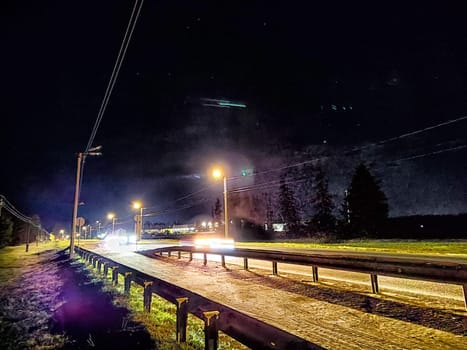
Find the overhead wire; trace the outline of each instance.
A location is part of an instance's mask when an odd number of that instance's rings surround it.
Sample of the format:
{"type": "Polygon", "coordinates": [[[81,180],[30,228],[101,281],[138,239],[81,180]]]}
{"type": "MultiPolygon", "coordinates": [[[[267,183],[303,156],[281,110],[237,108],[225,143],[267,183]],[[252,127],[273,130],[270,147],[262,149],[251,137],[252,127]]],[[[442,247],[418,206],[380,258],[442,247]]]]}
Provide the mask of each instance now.
{"type": "MultiPolygon", "coordinates": [[[[445,126],[462,121],[467,119],[467,116],[463,116],[458,118],[450,120],[420,129],[402,134],[397,136],[372,143],[353,148],[351,151],[355,152],[363,150],[367,148],[381,145],[419,134],[436,129],[437,128],[445,126]]],[[[282,166],[276,168],[268,169],[261,171],[255,172],[245,177],[260,175],[268,173],[275,172],[304,165],[312,163],[321,161],[328,158],[332,158],[334,156],[322,156],[315,158],[304,161],[282,166]]],[[[447,152],[457,150],[464,147],[453,147],[442,152],[439,151],[435,152],[428,153],[425,155],[429,155],[447,152]]],[[[227,180],[232,180],[241,178],[246,176],[235,176],[230,178],[227,180]]],[[[408,160],[412,157],[407,157],[408,160]]],[[[414,157],[415,159],[420,157],[414,157]]]]}
{"type": "MultiPolygon", "coordinates": [[[[195,195],[203,192],[214,186],[215,185],[210,185],[202,188],[193,192],[178,198],[168,203],[168,205],[169,205],[191,197],[195,195]]],[[[145,209],[157,208],[159,206],[148,206],[150,207],[146,207],[145,209]]]]}
{"type": "Polygon", "coordinates": [[[136,0],[133,7],[130,18],[125,31],[124,37],[121,44],[106,90],[99,109],[98,114],[85,150],[83,156],[80,174],[80,181],[79,188],[81,189],[82,186],[84,169],[86,154],[88,153],[92,146],[99,127],[104,115],[119,73],[129,45],[132,35],[141,11],[144,0],[140,0],[138,8],[138,0],[136,0]]]}
{"type": "MultiPolygon", "coordinates": [[[[467,116],[461,117],[409,132],[370,144],[365,145],[352,149],[353,152],[363,150],[373,146],[377,146],[385,144],[429,131],[445,126],[462,121],[467,119],[467,116]]],[[[332,156],[321,156],[319,157],[279,167],[256,172],[254,172],[246,176],[236,176],[230,177],[226,180],[235,180],[279,171],[304,165],[324,160],[325,159],[332,158],[332,156]]],[[[467,145],[460,145],[462,146],[452,147],[427,153],[406,157],[390,161],[392,162],[415,159],[452,151],[455,151],[467,148],[467,145]]],[[[237,188],[227,191],[230,193],[237,193],[249,191],[276,187],[280,183],[273,184],[274,180],[268,187],[267,183],[237,188]]],[[[173,201],[175,202],[207,190],[209,186],[173,201]]],[[[304,181],[306,179],[295,179],[288,183],[304,181]]]]}
{"type": "Polygon", "coordinates": [[[4,209],[3,208],[18,219],[33,226],[42,230],[47,233],[49,233],[44,229],[42,228],[40,224],[35,223],[32,218],[25,215],[18,210],[8,201],[6,197],[0,194],[0,209],[4,209]]]}
{"type": "Polygon", "coordinates": [[[416,159],[429,156],[443,153],[448,152],[455,151],[467,148],[467,145],[462,145],[454,147],[439,150],[422,154],[418,155],[411,156],[390,161],[393,162],[402,161],[416,159]]]}
{"type": "Polygon", "coordinates": [[[93,129],[86,148],[85,153],[87,153],[92,146],[96,135],[109,101],[124,59],[133,33],[143,5],[144,0],[140,0],[138,8],[138,0],[136,0],[134,5],[132,11],[117,57],[116,61],[114,65],[113,70],[104,95],[93,129]]]}
{"type": "Polygon", "coordinates": [[[356,149],[359,150],[370,147],[375,146],[383,145],[384,144],[411,136],[412,136],[444,126],[448,125],[467,119],[467,116],[463,116],[458,118],[450,120],[427,127],[410,132],[380,141],[363,146],[359,148],[356,149]]]}
{"type": "MultiPolygon", "coordinates": [[[[79,191],[80,192],[82,187],[84,168],[86,155],[88,154],[92,146],[99,127],[102,120],[112,93],[124,59],[137,22],[140,15],[144,0],[136,0],[133,7],[118,54],[103,98],[89,139],[83,155],[80,172],[79,191]]],[[[81,193],[78,194],[78,198],[80,197],[81,193]]]]}

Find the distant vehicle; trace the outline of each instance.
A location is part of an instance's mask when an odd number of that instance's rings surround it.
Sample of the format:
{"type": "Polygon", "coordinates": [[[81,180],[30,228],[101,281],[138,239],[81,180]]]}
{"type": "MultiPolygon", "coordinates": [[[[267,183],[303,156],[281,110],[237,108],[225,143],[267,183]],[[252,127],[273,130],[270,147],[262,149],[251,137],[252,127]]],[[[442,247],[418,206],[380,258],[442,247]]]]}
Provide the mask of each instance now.
{"type": "Polygon", "coordinates": [[[137,239],[135,234],[128,232],[124,230],[119,230],[114,233],[107,234],[104,239],[105,242],[122,245],[129,244],[135,244],[137,239]]]}
{"type": "Polygon", "coordinates": [[[235,243],[233,239],[221,237],[217,235],[213,234],[197,234],[195,235],[191,235],[183,238],[179,240],[179,245],[184,246],[193,246],[196,248],[225,249],[235,249],[235,243]]]}

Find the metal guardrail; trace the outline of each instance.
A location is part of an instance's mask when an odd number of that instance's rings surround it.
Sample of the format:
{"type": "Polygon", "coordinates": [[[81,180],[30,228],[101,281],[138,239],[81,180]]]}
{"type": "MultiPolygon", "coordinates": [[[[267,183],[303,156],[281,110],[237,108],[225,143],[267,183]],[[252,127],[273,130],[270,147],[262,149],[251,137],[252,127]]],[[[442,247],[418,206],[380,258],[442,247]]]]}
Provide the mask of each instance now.
{"type": "Polygon", "coordinates": [[[124,286],[125,292],[129,292],[132,282],[144,287],[144,309],[150,313],[152,294],[154,293],[176,305],[176,336],[177,342],[186,342],[187,317],[188,313],[192,314],[204,321],[205,343],[205,350],[216,350],[218,343],[218,331],[221,331],[245,345],[253,349],[274,349],[303,350],[307,349],[320,350],[325,349],[318,345],[307,341],[292,334],[247,315],[222,304],[213,301],[198,294],[132,268],[80,247],[74,247],[77,253],[106,276],[111,268],[112,272],[112,281],[117,285],[119,275],[124,276],[124,286]]]}
{"type": "Polygon", "coordinates": [[[248,259],[271,261],[273,274],[278,274],[277,262],[284,263],[311,266],[313,282],[318,282],[318,267],[364,273],[369,274],[373,293],[379,293],[378,277],[379,275],[409,279],[413,279],[459,285],[463,286],[465,308],[467,311],[467,264],[452,262],[433,261],[421,258],[408,259],[404,258],[369,256],[352,256],[337,254],[315,254],[297,253],[269,250],[245,249],[220,249],[198,248],[191,246],[173,246],[138,252],[150,256],[168,252],[190,252],[190,260],[193,253],[203,253],[205,265],[207,261],[206,254],[220,255],[222,259],[222,265],[225,266],[225,256],[244,258],[244,268],[248,270],[248,259]]]}

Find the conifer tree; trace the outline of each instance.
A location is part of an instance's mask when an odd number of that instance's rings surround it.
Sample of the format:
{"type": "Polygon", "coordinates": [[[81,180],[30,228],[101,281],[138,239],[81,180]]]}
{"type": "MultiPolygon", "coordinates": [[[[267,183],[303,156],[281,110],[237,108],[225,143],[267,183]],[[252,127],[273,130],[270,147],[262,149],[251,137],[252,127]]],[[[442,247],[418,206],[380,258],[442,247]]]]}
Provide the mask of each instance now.
{"type": "Polygon", "coordinates": [[[329,191],[328,179],[326,177],[321,167],[318,167],[315,174],[314,183],[316,184],[315,193],[313,197],[313,204],[315,213],[312,220],[314,229],[318,231],[323,232],[329,233],[334,231],[336,222],[336,219],[333,213],[334,209],[334,205],[332,199],[332,197],[329,191]]]}
{"type": "Polygon", "coordinates": [[[286,182],[285,177],[282,177],[280,181],[279,194],[279,201],[280,213],[283,221],[287,224],[288,230],[291,233],[297,233],[300,225],[300,220],[297,208],[296,199],[295,199],[293,191],[291,190],[286,182]]]}
{"type": "Polygon", "coordinates": [[[353,236],[360,235],[376,235],[378,231],[386,221],[388,216],[388,210],[387,198],[380,186],[380,184],[365,165],[362,163],[357,166],[345,199],[345,205],[347,213],[346,222],[347,229],[351,229],[349,233],[353,236]]]}
{"type": "Polygon", "coordinates": [[[2,248],[6,246],[11,245],[13,238],[13,225],[14,227],[13,221],[10,217],[5,214],[5,215],[0,216],[0,248],[2,248]]]}

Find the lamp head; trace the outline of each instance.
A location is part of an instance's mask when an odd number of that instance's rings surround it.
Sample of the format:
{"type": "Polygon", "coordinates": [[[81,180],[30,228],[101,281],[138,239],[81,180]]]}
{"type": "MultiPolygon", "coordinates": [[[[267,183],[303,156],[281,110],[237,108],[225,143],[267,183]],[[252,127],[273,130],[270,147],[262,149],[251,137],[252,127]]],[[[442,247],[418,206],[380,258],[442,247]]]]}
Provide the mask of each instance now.
{"type": "Polygon", "coordinates": [[[218,168],[214,168],[212,171],[212,176],[217,179],[219,179],[223,177],[223,173],[222,169],[218,168]]]}

